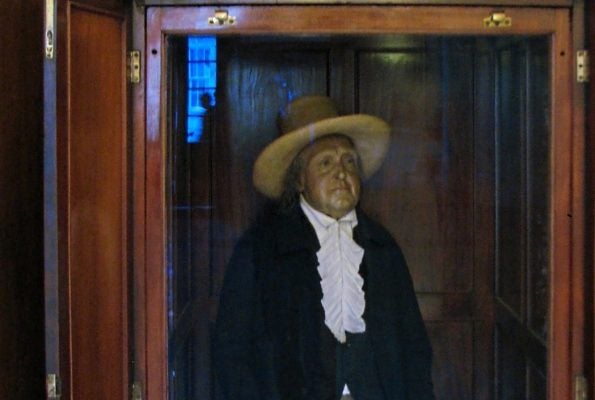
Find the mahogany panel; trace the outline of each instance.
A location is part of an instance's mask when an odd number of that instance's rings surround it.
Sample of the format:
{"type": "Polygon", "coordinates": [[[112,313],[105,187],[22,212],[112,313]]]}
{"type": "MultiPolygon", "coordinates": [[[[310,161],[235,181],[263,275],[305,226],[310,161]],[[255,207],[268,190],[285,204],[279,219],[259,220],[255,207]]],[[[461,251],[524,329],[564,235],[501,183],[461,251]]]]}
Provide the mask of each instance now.
{"type": "MultiPolygon", "coordinates": [[[[572,394],[572,385],[571,366],[572,356],[569,346],[573,337],[573,330],[579,329],[578,325],[570,328],[572,312],[570,307],[572,294],[571,279],[571,270],[581,270],[583,265],[575,264],[572,255],[572,244],[569,238],[578,239],[572,232],[573,228],[572,213],[572,170],[574,153],[580,154],[585,150],[580,146],[581,140],[574,140],[573,135],[582,136],[582,129],[578,127],[573,129],[572,121],[573,117],[572,98],[574,73],[571,40],[571,32],[568,13],[563,11],[558,13],[555,24],[555,34],[551,44],[552,73],[550,77],[551,90],[554,95],[549,116],[552,122],[552,136],[550,144],[550,182],[552,190],[550,194],[549,204],[551,234],[550,255],[550,264],[553,269],[550,274],[550,304],[549,325],[551,329],[548,335],[548,399],[556,400],[569,398],[572,394]]],[[[581,187],[578,179],[576,188],[581,187]]],[[[581,174],[577,171],[577,178],[581,174]]],[[[578,308],[574,312],[581,312],[578,308]]]]}
{"type": "Polygon", "coordinates": [[[222,67],[219,86],[223,88],[221,97],[217,99],[215,138],[213,165],[214,177],[213,186],[215,202],[213,212],[213,245],[217,250],[213,260],[213,275],[214,293],[218,293],[226,266],[237,239],[266,207],[266,200],[252,188],[252,166],[260,151],[279,134],[277,124],[277,115],[293,97],[308,94],[327,94],[328,52],[324,51],[290,48],[271,50],[271,45],[249,44],[250,40],[234,44],[221,41],[221,58],[219,63],[222,67]]]}
{"type": "MultiPolygon", "coordinates": [[[[585,373],[589,383],[589,393],[595,393],[595,275],[594,271],[595,267],[595,186],[586,184],[586,203],[585,255],[586,272],[585,281],[586,288],[585,321],[585,347],[583,351],[585,355],[585,373]]],[[[590,67],[590,78],[586,99],[586,144],[585,148],[586,162],[585,169],[586,173],[585,182],[595,182],[595,78],[595,63],[591,62],[590,67]]],[[[592,58],[595,51],[595,27],[595,4],[587,1],[586,8],[586,29],[587,45],[592,58]]]]}
{"type": "MultiPolygon", "coordinates": [[[[366,7],[340,5],[311,7],[307,6],[287,6],[279,5],[274,7],[236,6],[225,7],[230,16],[236,17],[234,25],[214,26],[208,22],[214,11],[212,7],[195,7],[191,8],[179,7],[167,8],[151,7],[147,8],[147,22],[152,25],[159,25],[162,33],[190,33],[199,31],[203,34],[231,35],[236,34],[269,34],[275,32],[282,32],[288,34],[372,34],[395,33],[470,35],[515,35],[548,34],[556,23],[557,9],[539,9],[539,18],[535,18],[537,9],[525,7],[507,8],[506,13],[516,22],[504,31],[488,29],[483,25],[483,19],[491,15],[493,7],[442,7],[434,6],[418,7],[392,7],[379,5],[366,7]]],[[[160,40],[162,36],[156,36],[148,43],[151,49],[156,48],[155,40],[160,40]]]]}
{"type": "Polygon", "coordinates": [[[43,49],[41,43],[43,20],[43,3],[35,0],[10,0],[0,2],[0,34],[4,39],[0,41],[0,92],[0,125],[2,129],[0,137],[0,363],[3,367],[0,376],[0,397],[22,400],[43,398],[45,392],[44,385],[43,246],[43,210],[42,151],[43,147],[42,78],[43,49]]]}
{"type": "Polygon", "coordinates": [[[119,13],[122,13],[126,8],[131,1],[125,0],[76,0],[72,2],[78,5],[76,6],[87,6],[98,11],[111,11],[119,13]]]}
{"type": "Polygon", "coordinates": [[[128,271],[127,248],[127,181],[125,84],[124,77],[124,25],[121,18],[73,7],[70,12],[70,62],[68,154],[67,166],[68,174],[68,263],[70,299],[70,351],[71,397],[81,399],[125,398],[128,392],[128,366],[127,277],[128,271]]]}
{"type": "Polygon", "coordinates": [[[433,378],[436,398],[447,400],[455,399],[460,400],[470,400],[475,399],[473,389],[474,359],[474,335],[472,322],[430,322],[426,324],[434,355],[433,372],[433,378]]]}
{"type": "Polygon", "coordinates": [[[472,76],[473,70],[471,47],[465,49],[461,42],[450,44],[446,42],[429,41],[419,48],[376,52],[366,50],[358,56],[358,111],[383,117],[393,128],[392,144],[386,160],[374,179],[366,185],[362,204],[389,229],[402,247],[408,260],[417,291],[422,292],[456,292],[472,290],[472,252],[468,251],[473,242],[473,118],[465,112],[473,107],[472,81],[456,78],[462,76],[472,76]]]}

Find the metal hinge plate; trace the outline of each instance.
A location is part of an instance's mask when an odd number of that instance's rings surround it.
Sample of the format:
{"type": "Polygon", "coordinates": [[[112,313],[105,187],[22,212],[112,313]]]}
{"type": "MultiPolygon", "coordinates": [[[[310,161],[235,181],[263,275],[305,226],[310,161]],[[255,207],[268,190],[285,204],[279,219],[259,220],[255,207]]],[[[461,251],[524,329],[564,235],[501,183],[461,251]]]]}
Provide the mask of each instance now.
{"type": "Polygon", "coordinates": [[[127,63],[128,72],[128,76],[130,83],[136,84],[140,83],[141,77],[141,59],[140,61],[141,53],[137,50],[129,51],[127,63]]]}
{"type": "Polygon", "coordinates": [[[503,11],[494,11],[491,15],[483,19],[483,23],[485,28],[508,28],[512,26],[512,18],[503,11]]]}
{"type": "Polygon", "coordinates": [[[45,57],[48,59],[54,59],[54,52],[55,32],[54,28],[55,8],[54,0],[46,0],[45,5],[45,10],[46,14],[45,19],[45,57]]]}
{"type": "Polygon", "coordinates": [[[589,57],[589,53],[586,49],[577,51],[576,60],[577,82],[582,83],[589,81],[589,66],[590,62],[589,57]]]}
{"type": "Polygon", "coordinates": [[[207,18],[210,25],[232,25],[236,23],[236,17],[229,15],[228,11],[224,9],[217,9],[212,17],[207,18]]]}
{"type": "Polygon", "coordinates": [[[574,400],[588,400],[588,386],[587,381],[584,375],[578,375],[574,377],[574,400]]]}
{"type": "Polygon", "coordinates": [[[142,400],[142,387],[140,383],[138,382],[134,382],[132,385],[132,393],[131,400],[142,400]]]}
{"type": "Polygon", "coordinates": [[[46,399],[51,400],[59,399],[61,395],[61,386],[59,377],[55,374],[46,374],[46,399]]]}

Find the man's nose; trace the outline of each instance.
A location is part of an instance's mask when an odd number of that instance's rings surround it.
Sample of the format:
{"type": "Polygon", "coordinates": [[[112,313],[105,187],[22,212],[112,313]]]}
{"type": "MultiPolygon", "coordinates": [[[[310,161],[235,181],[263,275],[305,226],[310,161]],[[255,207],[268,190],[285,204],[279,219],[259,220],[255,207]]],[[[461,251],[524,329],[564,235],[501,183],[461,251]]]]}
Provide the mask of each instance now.
{"type": "Polygon", "coordinates": [[[346,175],[346,169],[343,163],[338,163],[336,174],[339,179],[345,179],[346,175]]]}

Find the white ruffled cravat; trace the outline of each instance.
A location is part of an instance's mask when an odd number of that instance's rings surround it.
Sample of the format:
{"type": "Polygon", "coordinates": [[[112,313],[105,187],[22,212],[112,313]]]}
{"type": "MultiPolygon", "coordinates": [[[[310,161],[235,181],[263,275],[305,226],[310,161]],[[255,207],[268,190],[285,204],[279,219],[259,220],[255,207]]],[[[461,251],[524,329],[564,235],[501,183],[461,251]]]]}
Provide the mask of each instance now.
{"type": "Polygon", "coordinates": [[[357,225],[357,217],[354,209],[338,221],[312,208],[302,196],[300,202],[302,209],[315,230],[321,247],[317,253],[318,263],[318,271],[321,278],[321,285],[323,296],[321,302],[325,312],[325,323],[339,342],[345,343],[346,339],[345,332],[358,333],[364,332],[366,327],[363,317],[365,306],[365,301],[363,289],[363,279],[358,272],[365,251],[353,240],[352,235],[353,228],[357,225]]]}

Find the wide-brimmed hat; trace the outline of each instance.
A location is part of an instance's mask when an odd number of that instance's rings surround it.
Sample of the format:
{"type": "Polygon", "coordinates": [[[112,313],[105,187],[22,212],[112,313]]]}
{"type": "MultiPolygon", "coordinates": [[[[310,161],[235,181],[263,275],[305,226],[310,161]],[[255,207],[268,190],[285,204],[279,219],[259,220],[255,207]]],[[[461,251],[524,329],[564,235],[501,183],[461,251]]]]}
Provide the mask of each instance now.
{"type": "Polygon", "coordinates": [[[330,98],[323,96],[305,96],[296,99],[288,104],[286,108],[279,116],[279,124],[282,135],[267,146],[260,154],[254,164],[253,177],[253,182],[256,189],[269,198],[278,199],[282,195],[285,176],[287,171],[293,160],[304,147],[321,137],[332,134],[342,134],[351,138],[361,161],[362,179],[367,179],[380,167],[388,149],[389,142],[390,128],[387,123],[378,117],[362,114],[339,116],[335,105],[330,98]]]}

